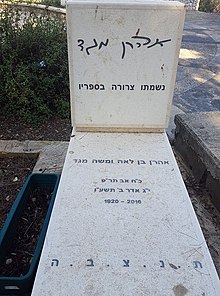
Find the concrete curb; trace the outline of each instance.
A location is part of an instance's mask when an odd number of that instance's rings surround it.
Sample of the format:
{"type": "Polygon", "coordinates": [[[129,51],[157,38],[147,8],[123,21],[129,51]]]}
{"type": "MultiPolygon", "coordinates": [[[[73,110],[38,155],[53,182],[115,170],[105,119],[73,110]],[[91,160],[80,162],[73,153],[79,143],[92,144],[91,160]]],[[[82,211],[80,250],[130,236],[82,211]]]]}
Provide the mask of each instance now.
{"type": "Polygon", "coordinates": [[[0,1],[0,7],[7,6],[16,7],[20,7],[18,8],[24,11],[29,11],[30,9],[35,10],[46,11],[53,14],[60,15],[64,17],[66,17],[66,9],[64,8],[62,8],[50,6],[40,4],[30,3],[21,2],[17,3],[13,3],[8,1],[0,1]]]}
{"type": "Polygon", "coordinates": [[[176,133],[174,145],[180,153],[191,169],[193,174],[198,182],[204,183],[213,198],[213,201],[216,207],[220,210],[220,134],[220,112],[199,112],[201,113],[185,114],[180,114],[175,117],[176,129],[176,133]]]}
{"type": "Polygon", "coordinates": [[[46,173],[61,173],[63,166],[69,142],[44,141],[26,141],[22,142],[14,140],[9,141],[5,140],[0,140],[0,157],[6,157],[11,154],[16,155],[22,155],[27,154],[31,157],[39,157],[33,170],[35,173],[39,172],[46,173]]]}

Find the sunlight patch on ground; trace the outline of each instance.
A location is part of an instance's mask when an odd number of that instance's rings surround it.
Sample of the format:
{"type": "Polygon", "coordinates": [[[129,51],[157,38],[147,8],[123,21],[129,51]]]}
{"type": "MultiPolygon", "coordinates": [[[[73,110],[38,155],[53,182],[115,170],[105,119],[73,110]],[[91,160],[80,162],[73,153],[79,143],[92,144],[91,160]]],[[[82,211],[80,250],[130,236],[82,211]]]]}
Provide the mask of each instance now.
{"type": "Polygon", "coordinates": [[[215,79],[215,75],[216,77],[215,73],[211,72],[210,70],[202,69],[202,73],[200,70],[200,73],[193,73],[192,75],[192,79],[200,83],[204,83],[210,80],[211,79],[215,79]]]}
{"type": "MultiPolygon", "coordinates": [[[[214,79],[217,83],[218,85],[220,82],[220,72],[219,70],[219,74],[215,75],[214,79]]],[[[220,69],[220,64],[219,67],[220,69]]]]}
{"type": "Polygon", "coordinates": [[[193,76],[192,74],[192,79],[193,79],[198,82],[201,83],[205,83],[207,81],[207,77],[202,77],[198,75],[194,74],[193,76]]]}
{"type": "Polygon", "coordinates": [[[190,50],[183,48],[182,49],[181,47],[180,52],[179,58],[182,59],[194,59],[203,58],[203,57],[200,52],[194,50],[190,50]]]}

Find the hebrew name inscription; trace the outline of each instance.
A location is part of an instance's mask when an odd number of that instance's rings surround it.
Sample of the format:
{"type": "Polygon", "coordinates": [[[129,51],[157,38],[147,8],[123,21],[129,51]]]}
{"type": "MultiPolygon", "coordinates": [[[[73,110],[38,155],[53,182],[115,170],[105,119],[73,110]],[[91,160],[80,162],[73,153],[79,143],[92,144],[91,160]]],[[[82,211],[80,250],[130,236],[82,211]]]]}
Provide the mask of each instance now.
{"type": "MultiPolygon", "coordinates": [[[[122,60],[126,58],[127,51],[131,51],[142,48],[143,47],[150,50],[154,48],[155,47],[164,47],[165,43],[171,42],[171,38],[160,39],[156,37],[149,36],[148,34],[144,35],[139,35],[140,31],[140,27],[136,32],[136,34],[132,36],[131,36],[129,40],[119,40],[120,52],[121,52],[120,57],[122,60]]],[[[91,41],[87,41],[81,38],[77,40],[77,45],[79,49],[81,52],[85,52],[86,55],[90,56],[94,50],[98,51],[103,50],[108,47],[111,50],[112,43],[115,41],[108,38],[103,39],[105,40],[97,40],[97,38],[93,38],[91,41]]]]}
{"type": "MultiPolygon", "coordinates": [[[[74,164],[88,164],[90,163],[95,164],[99,164],[103,165],[108,164],[129,165],[144,165],[157,166],[161,166],[159,167],[170,165],[169,161],[167,160],[152,160],[154,159],[147,160],[139,159],[137,160],[129,158],[130,159],[88,159],[74,158],[72,160],[74,164]]],[[[117,181],[113,178],[114,179],[109,179],[108,181],[112,182],[118,182],[118,178],[117,181]]],[[[70,155],[71,154],[75,153],[73,151],[69,151],[70,155]]],[[[134,179],[131,180],[133,180],[132,183],[135,183],[134,179]]],[[[123,183],[123,181],[121,181],[119,181],[119,182],[123,183]]],[[[124,181],[125,182],[127,182],[128,181],[124,181]]]]}

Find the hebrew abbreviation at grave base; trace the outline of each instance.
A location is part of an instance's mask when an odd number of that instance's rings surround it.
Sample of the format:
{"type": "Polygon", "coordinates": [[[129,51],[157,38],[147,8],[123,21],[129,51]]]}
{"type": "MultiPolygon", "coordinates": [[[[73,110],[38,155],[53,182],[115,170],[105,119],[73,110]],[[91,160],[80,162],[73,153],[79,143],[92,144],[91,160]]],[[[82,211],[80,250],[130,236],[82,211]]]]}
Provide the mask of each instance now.
{"type": "MultiPolygon", "coordinates": [[[[158,268],[171,268],[175,270],[177,270],[181,268],[181,266],[180,265],[176,265],[172,263],[169,262],[165,264],[165,261],[161,260],[158,260],[157,267],[158,268]]],[[[135,267],[130,259],[123,259],[120,261],[115,263],[115,265],[116,267],[118,262],[118,264],[118,266],[123,267],[135,267]]],[[[190,270],[193,266],[194,269],[203,269],[203,265],[201,261],[193,261],[189,263],[191,264],[187,266],[190,270]]],[[[91,259],[88,259],[84,261],[84,267],[96,267],[99,265],[97,264],[96,264],[95,260],[91,259]]],[[[60,263],[62,264],[59,259],[52,259],[50,265],[52,267],[57,267],[61,264],[60,263]]],[[[141,267],[146,268],[151,268],[156,265],[152,264],[152,262],[148,263],[143,261],[145,264],[141,265],[141,267]]],[[[110,264],[102,264],[103,267],[114,267],[114,266],[110,266],[110,264]]],[[[70,266],[74,266],[73,262],[68,265],[70,266]]],[[[70,257],[70,261],[71,263],[71,259],[70,257]]]]}

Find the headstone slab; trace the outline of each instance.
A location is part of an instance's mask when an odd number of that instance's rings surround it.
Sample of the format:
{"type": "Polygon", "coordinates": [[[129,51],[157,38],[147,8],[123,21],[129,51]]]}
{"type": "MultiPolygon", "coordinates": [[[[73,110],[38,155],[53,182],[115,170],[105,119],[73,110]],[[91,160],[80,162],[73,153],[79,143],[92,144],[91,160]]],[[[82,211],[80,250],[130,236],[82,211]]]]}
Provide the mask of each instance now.
{"type": "Polygon", "coordinates": [[[73,135],[70,142],[46,238],[33,290],[32,296],[155,296],[220,296],[219,280],[205,241],[183,182],[169,143],[165,133],[94,133],[80,132],[73,135]]]}
{"type": "Polygon", "coordinates": [[[71,95],[72,125],[79,131],[150,131],[160,131],[167,127],[172,100],[175,81],[178,58],[184,20],[185,9],[183,4],[178,2],[160,1],[90,1],[85,0],[77,1],[68,0],[67,5],[68,39],[71,95]]]}

